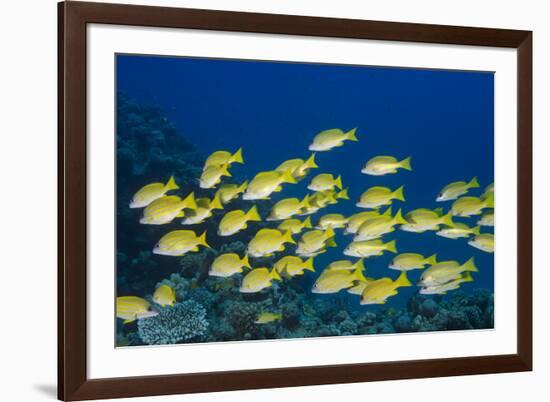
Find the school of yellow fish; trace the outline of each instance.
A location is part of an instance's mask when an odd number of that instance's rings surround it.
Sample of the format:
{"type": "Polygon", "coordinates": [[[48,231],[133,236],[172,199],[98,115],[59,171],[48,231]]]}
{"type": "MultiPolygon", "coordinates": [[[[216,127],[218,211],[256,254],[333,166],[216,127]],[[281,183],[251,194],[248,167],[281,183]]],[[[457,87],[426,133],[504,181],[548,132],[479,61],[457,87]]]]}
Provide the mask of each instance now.
{"type": "MultiPolygon", "coordinates": [[[[494,252],[494,234],[480,232],[481,226],[494,226],[494,185],[490,183],[480,197],[466,195],[470,189],[481,187],[476,179],[450,183],[441,190],[434,201],[441,202],[453,201],[449,210],[420,208],[405,213],[400,209],[391,208],[395,202],[405,202],[404,186],[393,189],[382,186],[373,186],[364,191],[355,205],[362,210],[348,217],[335,213],[321,215],[314,226],[311,216],[329,205],[350,199],[340,174],[323,173],[313,176],[306,188],[311,191],[302,198],[287,198],[279,200],[273,205],[268,216],[261,218],[254,204],[246,211],[236,209],[227,211],[230,202],[240,197],[244,200],[270,199],[286,185],[295,184],[307,177],[311,170],[318,168],[315,152],[306,159],[291,159],[283,162],[273,170],[258,173],[249,181],[238,184],[223,183],[224,177],[231,177],[231,164],[244,164],[242,148],[233,153],[217,150],[206,159],[199,182],[202,189],[216,189],[212,198],[195,198],[194,192],[181,196],[170,194],[179,188],[172,176],[166,183],[148,184],[135,193],[129,208],[143,208],[141,224],[165,225],[180,217],[182,226],[200,224],[213,216],[215,210],[225,211],[218,225],[217,235],[223,237],[231,236],[262,220],[278,222],[277,228],[259,228],[248,244],[245,255],[231,253],[219,254],[211,264],[209,275],[224,278],[244,273],[239,290],[244,293],[259,292],[271,286],[274,281],[289,280],[308,271],[315,272],[314,257],[335,246],[335,230],[354,236],[343,252],[345,256],[358,258],[354,261],[346,259],[331,262],[318,276],[312,288],[313,293],[328,294],[346,291],[359,297],[359,304],[383,304],[402,287],[413,286],[407,277],[407,270],[423,270],[418,285],[422,294],[443,294],[473,280],[472,273],[478,271],[473,258],[463,263],[456,261],[437,261],[436,254],[428,256],[410,252],[398,254],[396,241],[381,239],[397,229],[418,233],[433,231],[436,235],[450,239],[465,238],[470,246],[489,253],[494,252]],[[390,277],[372,278],[365,276],[365,259],[382,255],[387,252],[396,254],[387,268],[401,271],[395,280],[390,277]],[[288,244],[295,244],[295,255],[282,256],[270,267],[252,265],[249,259],[276,255],[286,250],[288,244]],[[466,224],[453,221],[453,217],[478,217],[477,226],[471,227],[466,224]]],[[[160,238],[152,253],[169,256],[179,256],[198,251],[200,247],[209,247],[205,232],[198,234],[192,229],[170,231],[160,238]]],[[[156,315],[155,309],[147,300],[134,296],[117,297],[117,316],[126,323],[156,315]]],[[[373,176],[396,174],[400,170],[412,170],[410,156],[400,160],[392,156],[381,155],[370,158],[361,170],[363,174],[373,176]]],[[[346,132],[340,129],[326,130],[316,135],[309,147],[309,151],[324,152],[358,140],[355,128],[346,132]]],[[[153,293],[153,302],[161,306],[173,305],[176,299],[174,289],[162,284],[153,293]]],[[[264,324],[282,319],[281,313],[263,312],[257,317],[256,324],[264,324]]]]}

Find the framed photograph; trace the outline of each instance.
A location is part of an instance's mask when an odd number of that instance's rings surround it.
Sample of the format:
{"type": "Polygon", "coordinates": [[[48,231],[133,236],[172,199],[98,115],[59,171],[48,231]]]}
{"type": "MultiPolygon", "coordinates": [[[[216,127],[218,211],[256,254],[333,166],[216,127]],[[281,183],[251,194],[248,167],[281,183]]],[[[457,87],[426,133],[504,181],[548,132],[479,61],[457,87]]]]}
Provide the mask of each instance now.
{"type": "Polygon", "coordinates": [[[59,400],[77,400],[521,371],[532,369],[532,32],[523,31],[79,2],[59,3],[59,400]]]}

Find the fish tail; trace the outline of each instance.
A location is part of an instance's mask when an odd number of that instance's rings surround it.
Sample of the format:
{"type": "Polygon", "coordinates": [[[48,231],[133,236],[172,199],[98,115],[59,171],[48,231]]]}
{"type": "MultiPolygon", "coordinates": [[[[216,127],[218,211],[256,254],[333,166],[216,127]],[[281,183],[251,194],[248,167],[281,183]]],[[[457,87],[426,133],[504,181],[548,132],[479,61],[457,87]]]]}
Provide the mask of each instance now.
{"type": "Polygon", "coordinates": [[[485,207],[488,208],[494,208],[494,193],[491,192],[491,193],[487,195],[487,196],[484,200],[485,207]]]}
{"type": "Polygon", "coordinates": [[[358,138],[356,136],[356,132],[357,128],[353,128],[353,129],[349,131],[345,134],[347,139],[351,141],[358,141],[358,138]]]}
{"type": "Polygon", "coordinates": [[[356,268],[361,270],[362,272],[365,268],[364,263],[364,258],[361,258],[358,260],[353,264],[356,268]]]}
{"type": "Polygon", "coordinates": [[[350,199],[348,194],[348,190],[347,188],[339,192],[336,198],[341,199],[349,200],[350,199]]]}
{"type": "Polygon", "coordinates": [[[473,278],[471,272],[466,271],[463,275],[463,282],[473,282],[474,279],[473,278]]]}
{"type": "Polygon", "coordinates": [[[282,178],[282,182],[286,183],[295,184],[297,183],[296,179],[295,179],[290,170],[287,170],[283,173],[282,178]]]}
{"type": "Polygon", "coordinates": [[[240,193],[246,192],[245,191],[248,185],[248,181],[245,181],[239,186],[238,191],[240,193]]]}
{"type": "Polygon", "coordinates": [[[392,210],[391,206],[387,208],[384,212],[384,213],[381,214],[381,216],[391,216],[392,214],[392,210]]]}
{"type": "Polygon", "coordinates": [[[330,226],[329,225],[325,232],[325,238],[328,239],[333,238],[335,235],[334,229],[330,226]]]}
{"type": "Polygon", "coordinates": [[[400,208],[394,217],[394,223],[397,224],[405,224],[408,222],[403,218],[402,213],[400,208]]]}
{"type": "Polygon", "coordinates": [[[196,209],[197,207],[194,192],[192,192],[181,202],[182,208],[196,209]]]}
{"type": "Polygon", "coordinates": [[[337,247],[337,244],[333,237],[327,239],[325,243],[326,246],[329,247],[337,247]]]}
{"type": "Polygon", "coordinates": [[[412,284],[407,277],[406,272],[407,271],[402,271],[398,278],[396,279],[395,284],[399,287],[408,287],[412,286],[412,284]]]}
{"type": "Polygon", "coordinates": [[[311,207],[311,206],[309,202],[310,197],[309,194],[305,196],[300,203],[301,207],[307,209],[311,207]]]}
{"type": "Polygon", "coordinates": [[[176,183],[173,174],[169,179],[165,186],[166,191],[175,190],[179,189],[179,187],[176,183]]]}
{"type": "Polygon", "coordinates": [[[477,226],[473,228],[472,233],[475,235],[479,235],[480,233],[480,226],[477,226]]]}
{"type": "Polygon", "coordinates": [[[211,248],[208,244],[206,240],[206,236],[207,232],[206,230],[199,236],[198,241],[198,245],[202,245],[208,248],[211,248]]]}
{"type": "Polygon", "coordinates": [[[400,186],[399,188],[394,191],[392,195],[394,199],[396,199],[400,201],[405,201],[404,192],[404,186],[400,186]]]}
{"type": "Polygon", "coordinates": [[[242,266],[246,267],[247,268],[251,268],[251,266],[249,260],[248,254],[245,254],[241,261],[242,266]]]}
{"type": "Polygon", "coordinates": [[[335,180],[334,183],[335,186],[341,190],[342,190],[343,186],[342,183],[342,178],[340,174],[335,180]]]}
{"type": "Polygon", "coordinates": [[[315,159],[316,154],[314,153],[312,153],[310,157],[306,160],[305,165],[308,168],[317,168],[320,167],[316,164],[315,159]]]}
{"type": "Polygon", "coordinates": [[[231,157],[231,162],[244,164],[244,161],[242,155],[242,148],[239,148],[231,157]]]}
{"type": "Polygon", "coordinates": [[[213,209],[223,209],[223,205],[221,201],[221,198],[220,193],[216,192],[213,199],[210,204],[210,208],[213,209]]]}
{"type": "Polygon", "coordinates": [[[411,162],[411,157],[407,157],[399,163],[402,168],[406,170],[412,171],[411,162]]]}
{"type": "Polygon", "coordinates": [[[366,277],[364,276],[363,271],[361,268],[362,267],[357,267],[354,272],[353,274],[356,279],[362,282],[366,282],[368,281],[366,277]]]}
{"type": "Polygon", "coordinates": [[[282,280],[279,274],[276,269],[272,269],[271,273],[270,274],[271,278],[275,280],[281,281],[282,280]]]}
{"type": "Polygon", "coordinates": [[[229,165],[227,163],[221,166],[222,173],[222,176],[232,177],[232,176],[228,169],[229,165]]]}
{"type": "Polygon", "coordinates": [[[303,228],[312,228],[311,217],[309,216],[304,220],[303,224],[303,228]]]}
{"type": "Polygon", "coordinates": [[[258,212],[257,209],[256,205],[253,205],[250,209],[246,214],[246,220],[249,221],[261,221],[261,217],[258,212]]]}
{"type": "Polygon", "coordinates": [[[385,245],[386,250],[393,253],[397,253],[396,245],[396,241],[394,240],[393,240],[389,242],[385,245]]]}
{"type": "Polygon", "coordinates": [[[434,254],[432,255],[426,259],[425,258],[425,263],[429,265],[433,265],[437,264],[437,254],[434,254]]]}
{"type": "Polygon", "coordinates": [[[474,257],[471,257],[467,262],[463,264],[462,269],[463,267],[463,271],[478,272],[478,270],[476,266],[474,261],[474,257]]]}
{"type": "Polygon", "coordinates": [[[450,212],[445,215],[441,217],[441,223],[445,225],[450,227],[454,227],[454,223],[452,219],[452,213],[450,212]]]}
{"type": "Polygon", "coordinates": [[[440,216],[443,215],[443,208],[440,207],[433,210],[433,212],[434,212],[438,215],[440,216]]]}
{"type": "Polygon", "coordinates": [[[313,265],[313,257],[309,257],[304,263],[304,269],[313,272],[315,272],[315,269],[313,265]]]}
{"type": "Polygon", "coordinates": [[[468,187],[471,188],[478,188],[480,187],[479,183],[477,179],[477,177],[473,177],[471,181],[468,183],[468,187]]]}
{"type": "Polygon", "coordinates": [[[290,230],[288,230],[284,233],[283,238],[283,243],[287,243],[296,244],[296,243],[292,236],[292,231],[290,230]]]}

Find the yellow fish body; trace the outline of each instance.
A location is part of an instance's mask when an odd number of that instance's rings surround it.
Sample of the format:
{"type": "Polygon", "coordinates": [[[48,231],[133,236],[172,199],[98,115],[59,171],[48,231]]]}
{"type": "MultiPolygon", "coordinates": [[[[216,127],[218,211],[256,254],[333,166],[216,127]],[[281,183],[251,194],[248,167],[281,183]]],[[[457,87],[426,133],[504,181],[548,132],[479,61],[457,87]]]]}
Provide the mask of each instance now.
{"type": "Polygon", "coordinates": [[[276,252],[284,251],[285,247],[284,244],[287,243],[295,244],[290,231],[283,233],[276,229],[260,229],[250,241],[247,248],[247,254],[254,257],[258,257],[269,256],[276,252]]]}
{"type": "Polygon", "coordinates": [[[389,266],[389,268],[402,271],[407,271],[417,269],[424,269],[426,265],[434,265],[437,263],[436,254],[426,258],[422,255],[417,253],[403,253],[395,256],[389,266]]]}
{"type": "Polygon", "coordinates": [[[494,208],[494,202],[493,195],[490,193],[486,199],[477,198],[479,197],[468,196],[457,199],[452,205],[451,210],[452,215],[456,216],[467,217],[481,214],[482,210],[486,208],[494,208]]]}
{"type": "Polygon", "coordinates": [[[488,211],[487,213],[486,211],[478,221],[477,224],[481,226],[488,226],[493,227],[494,225],[494,211],[488,211]]]}
{"type": "Polygon", "coordinates": [[[465,272],[457,278],[448,282],[444,284],[440,285],[425,287],[421,288],[419,292],[421,294],[427,295],[438,294],[446,294],[447,291],[458,289],[462,283],[468,282],[472,282],[473,278],[470,272],[465,272]]]}
{"type": "Polygon", "coordinates": [[[490,253],[494,253],[494,235],[491,233],[484,233],[482,234],[478,234],[468,242],[468,244],[480,250],[490,253]]]}
{"type": "Polygon", "coordinates": [[[177,230],[168,233],[161,238],[153,250],[154,254],[170,256],[181,256],[189,252],[198,252],[199,246],[210,247],[206,241],[206,231],[200,236],[196,236],[195,232],[190,230],[177,230]]]}
{"type": "Polygon", "coordinates": [[[250,208],[249,212],[245,212],[241,210],[236,210],[226,213],[219,223],[218,232],[218,236],[229,236],[247,228],[247,222],[252,221],[261,221],[261,218],[259,214],[255,205],[250,208]]]}
{"type": "Polygon", "coordinates": [[[372,240],[381,237],[382,235],[395,231],[394,226],[400,224],[404,224],[408,222],[401,216],[401,210],[398,210],[395,216],[392,217],[384,214],[377,217],[370,218],[364,221],[359,228],[354,238],[354,241],[372,240]]]}
{"type": "Polygon", "coordinates": [[[426,287],[441,285],[458,278],[463,272],[479,272],[472,257],[467,262],[462,265],[455,261],[444,261],[431,266],[425,270],[423,272],[420,279],[419,285],[426,287]]]}
{"type": "Polygon", "coordinates": [[[340,129],[330,129],[323,131],[319,133],[314,137],[313,142],[309,146],[309,150],[314,151],[327,151],[332,149],[336,147],[342,147],[345,140],[352,141],[358,141],[358,140],[355,134],[357,129],[355,128],[347,132],[340,129]]]}
{"type": "Polygon", "coordinates": [[[321,217],[316,227],[317,229],[324,230],[328,229],[328,227],[332,227],[334,229],[341,228],[345,228],[347,224],[348,220],[344,215],[340,214],[326,214],[321,217]]]}
{"type": "Polygon", "coordinates": [[[150,303],[146,300],[142,298],[134,296],[122,296],[116,298],[116,317],[124,320],[124,324],[126,324],[142,318],[146,318],[158,315],[158,312],[154,311],[150,303]]]}
{"type": "Polygon", "coordinates": [[[282,318],[282,314],[280,313],[274,313],[264,312],[259,315],[255,322],[257,324],[265,324],[281,320],[282,318]]]}
{"type": "MultiPolygon", "coordinates": [[[[348,221],[345,232],[348,234],[355,234],[358,230],[362,223],[364,223],[367,219],[379,216],[380,215],[378,211],[366,211],[355,214],[348,218],[348,221]]],[[[388,208],[387,213],[391,216],[391,208],[388,208]]]]}
{"type": "Polygon", "coordinates": [[[196,208],[184,211],[185,212],[184,217],[181,223],[184,225],[190,225],[199,224],[203,222],[212,216],[212,211],[218,209],[223,209],[223,206],[220,201],[218,193],[217,193],[211,201],[207,198],[202,198],[196,199],[196,208]]]}
{"type": "Polygon", "coordinates": [[[156,304],[163,306],[172,306],[175,304],[176,300],[175,290],[171,287],[165,284],[163,284],[156,289],[153,296],[153,299],[156,304]]]}
{"type": "Polygon", "coordinates": [[[219,198],[222,204],[228,204],[232,200],[236,198],[246,190],[249,181],[244,181],[241,185],[233,184],[222,184],[217,191],[216,194],[219,198]]]}
{"type": "Polygon", "coordinates": [[[227,254],[222,254],[216,257],[211,266],[209,271],[209,275],[216,277],[229,277],[235,274],[243,272],[243,268],[251,268],[247,254],[241,259],[238,254],[232,253],[225,253],[227,254]]]}
{"type": "Polygon", "coordinates": [[[288,160],[280,164],[275,170],[283,173],[289,171],[295,179],[299,180],[306,176],[309,170],[315,168],[319,168],[315,161],[315,152],[306,160],[298,159],[294,159],[288,160]]]}
{"type": "Polygon", "coordinates": [[[213,188],[220,183],[223,176],[231,177],[231,173],[228,171],[228,167],[227,163],[222,165],[211,165],[206,167],[204,171],[203,171],[199,180],[199,184],[200,188],[207,189],[213,188]]]}
{"type": "Polygon", "coordinates": [[[180,189],[176,183],[172,175],[169,180],[166,184],[160,183],[154,183],[147,185],[143,187],[135,193],[129,206],[131,208],[141,208],[145,207],[154,201],[164,196],[168,191],[180,189]]]}
{"type": "Polygon", "coordinates": [[[367,281],[362,272],[359,268],[352,271],[348,270],[327,270],[323,271],[314,284],[312,289],[312,293],[321,294],[330,294],[335,293],[353,286],[359,281],[367,281]]]}
{"type": "Polygon", "coordinates": [[[410,162],[411,162],[411,157],[408,157],[399,162],[395,157],[391,156],[376,156],[368,161],[365,166],[361,171],[362,173],[370,175],[378,176],[397,173],[398,169],[412,170],[410,162]]]}
{"type": "Polygon", "coordinates": [[[470,182],[460,181],[451,183],[444,187],[435,200],[438,202],[454,200],[463,195],[467,193],[470,189],[479,187],[479,184],[475,176],[470,182]]]}
{"type": "Polygon", "coordinates": [[[255,293],[260,291],[272,285],[272,281],[276,280],[280,281],[281,279],[279,275],[275,269],[270,270],[267,268],[263,267],[261,268],[256,268],[247,273],[244,277],[242,281],[241,286],[239,290],[242,293],[255,293]]]}
{"type": "Polygon", "coordinates": [[[421,233],[430,230],[439,230],[441,224],[450,227],[454,226],[452,219],[452,215],[450,212],[444,215],[442,215],[441,209],[432,210],[424,208],[420,208],[409,212],[406,216],[406,223],[402,224],[400,228],[405,231],[421,233]]]}
{"type": "Polygon", "coordinates": [[[480,235],[480,227],[478,226],[472,228],[467,225],[463,223],[454,223],[453,226],[446,227],[436,232],[436,235],[447,238],[451,239],[466,238],[470,237],[472,235],[480,235]]]}
{"type": "Polygon", "coordinates": [[[227,151],[217,151],[211,154],[207,159],[204,165],[203,171],[204,170],[211,166],[218,166],[225,165],[229,166],[233,163],[244,163],[242,155],[242,148],[240,148],[233,154],[227,151]]]}
{"type": "Polygon", "coordinates": [[[287,219],[280,223],[277,228],[282,232],[291,231],[292,234],[298,234],[304,229],[308,228],[312,228],[311,219],[309,215],[303,222],[298,219],[287,219]]]}
{"type": "Polygon", "coordinates": [[[277,202],[272,208],[270,214],[267,218],[268,221],[281,220],[287,219],[291,217],[300,213],[303,208],[307,208],[310,206],[309,201],[309,196],[306,195],[301,201],[297,198],[291,198],[283,199],[277,202]]]}
{"type": "Polygon", "coordinates": [[[335,187],[341,190],[343,188],[341,175],[335,178],[332,174],[323,173],[325,174],[320,174],[314,177],[311,181],[307,188],[313,191],[320,191],[331,190],[335,187]]]}
{"type": "Polygon", "coordinates": [[[312,257],[325,252],[326,247],[336,247],[334,240],[335,232],[330,226],[325,230],[311,230],[303,234],[300,239],[296,250],[296,254],[301,256],[312,257]]]}
{"type": "Polygon", "coordinates": [[[275,170],[273,171],[260,172],[252,179],[242,197],[245,200],[268,199],[273,192],[278,192],[282,190],[282,183],[289,183],[294,184],[298,182],[296,180],[289,171],[281,172],[275,170]]]}
{"type": "Polygon", "coordinates": [[[364,260],[365,259],[361,258],[354,262],[347,260],[339,260],[331,262],[325,269],[325,271],[328,270],[342,270],[353,271],[357,269],[364,271],[365,267],[364,264],[364,260]]]}
{"type": "Polygon", "coordinates": [[[145,224],[160,225],[170,223],[177,217],[183,217],[184,215],[183,210],[187,208],[191,209],[195,209],[197,205],[194,197],[194,193],[190,193],[184,200],[177,196],[164,196],[154,201],[144,209],[143,216],[140,220],[140,224],[145,224]]]}
{"type": "Polygon", "coordinates": [[[383,278],[371,282],[366,286],[361,295],[360,305],[379,304],[385,304],[388,298],[397,294],[397,289],[401,287],[407,287],[412,286],[411,282],[408,279],[405,271],[404,270],[394,282],[389,278],[383,278]]]}
{"type": "Polygon", "coordinates": [[[277,270],[278,274],[286,274],[291,277],[303,275],[305,270],[315,272],[315,269],[313,265],[313,256],[304,261],[300,258],[295,256],[285,256],[280,259],[273,265],[273,269],[277,270]]]}
{"type": "Polygon", "coordinates": [[[399,187],[394,191],[387,187],[376,186],[370,188],[361,194],[359,201],[356,204],[357,207],[368,209],[374,209],[378,208],[382,206],[390,205],[395,198],[395,200],[406,201],[403,192],[403,186],[399,187]]]}
{"type": "Polygon", "coordinates": [[[386,251],[390,252],[395,253],[397,252],[395,243],[395,239],[387,243],[383,243],[383,241],[379,239],[374,239],[376,240],[371,240],[354,242],[350,243],[346,248],[343,253],[345,255],[355,257],[364,257],[377,256],[382,255],[386,251]]]}

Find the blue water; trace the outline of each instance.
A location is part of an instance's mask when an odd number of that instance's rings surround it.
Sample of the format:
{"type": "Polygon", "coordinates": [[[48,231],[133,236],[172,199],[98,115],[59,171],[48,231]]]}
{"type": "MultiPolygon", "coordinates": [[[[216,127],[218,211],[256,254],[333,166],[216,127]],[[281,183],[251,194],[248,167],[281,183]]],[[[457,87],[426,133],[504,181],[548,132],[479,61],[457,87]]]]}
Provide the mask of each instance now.
{"type": "MultiPolygon", "coordinates": [[[[305,195],[308,182],[316,173],[342,174],[345,187],[349,187],[351,201],[342,201],[314,215],[314,220],[324,213],[339,212],[348,215],[360,211],[354,205],[361,193],[372,185],[405,186],[406,203],[394,202],[394,211],[401,206],[404,213],[416,208],[450,207],[450,203],[435,203],[439,191],[450,182],[478,177],[481,187],[470,192],[478,196],[493,179],[494,148],[494,75],[489,72],[475,72],[250,61],[119,55],[117,59],[117,89],[139,102],[158,105],[177,128],[205,156],[214,151],[243,149],[245,164],[231,166],[234,182],[250,179],[258,172],[272,169],[286,159],[309,157],[308,146],[316,133],[335,126],[346,131],[356,126],[359,142],[348,142],[342,147],[316,154],[319,167],[298,185],[285,185],[282,192],[274,194],[274,199],[305,195]],[[360,170],[368,159],[377,155],[392,155],[400,159],[411,156],[413,171],[378,177],[361,174],[360,170]]],[[[453,240],[438,237],[432,232],[419,234],[397,231],[384,239],[396,239],[399,252],[437,253],[440,260],[456,260],[462,263],[473,255],[481,272],[474,274],[475,282],[462,285],[464,291],[480,288],[493,289],[493,256],[469,246],[465,239],[453,240]]],[[[393,254],[366,260],[366,276],[396,278],[399,272],[386,268],[393,254]]],[[[339,246],[316,258],[318,272],[332,260],[347,258],[340,253],[352,238],[339,234],[336,239],[339,246]]],[[[402,288],[387,304],[402,306],[418,288],[402,288]]],[[[473,225],[478,217],[457,220],[473,225]]],[[[422,271],[413,271],[409,277],[415,281],[422,271]]],[[[348,295],[322,295],[328,299],[348,295]]],[[[301,280],[311,281],[314,275],[301,280]]]]}

